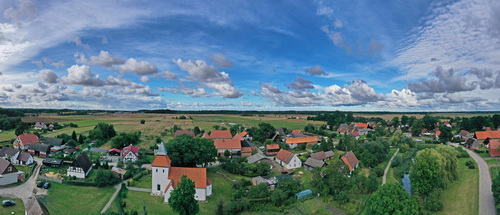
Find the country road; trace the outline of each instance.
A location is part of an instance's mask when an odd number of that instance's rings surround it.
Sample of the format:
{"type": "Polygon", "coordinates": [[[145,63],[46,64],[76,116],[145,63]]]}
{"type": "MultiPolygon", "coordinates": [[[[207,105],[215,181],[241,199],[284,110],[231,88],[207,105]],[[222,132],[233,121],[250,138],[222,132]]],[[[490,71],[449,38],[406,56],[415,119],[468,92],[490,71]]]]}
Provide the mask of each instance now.
{"type": "Polygon", "coordinates": [[[382,185],[386,184],[386,180],[387,174],[391,165],[392,162],[394,158],[397,154],[399,151],[399,147],[396,152],[393,155],[389,161],[384,171],[384,174],[382,180],[382,185]]]}
{"type": "MultiPolygon", "coordinates": [[[[497,214],[494,200],[492,190],[492,182],[488,165],[481,157],[472,151],[464,147],[463,147],[468,153],[476,162],[478,164],[480,177],[479,178],[479,214],[484,215],[493,215],[497,214]]],[[[450,145],[457,147],[462,147],[455,143],[447,143],[450,145]]]]}

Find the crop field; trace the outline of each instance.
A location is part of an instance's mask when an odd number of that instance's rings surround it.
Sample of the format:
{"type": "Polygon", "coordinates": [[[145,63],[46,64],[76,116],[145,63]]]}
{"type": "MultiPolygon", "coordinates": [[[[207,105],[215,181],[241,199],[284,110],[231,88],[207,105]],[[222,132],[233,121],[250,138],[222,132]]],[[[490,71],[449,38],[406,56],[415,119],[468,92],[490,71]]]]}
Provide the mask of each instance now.
{"type": "MultiPolygon", "coordinates": [[[[464,117],[483,116],[487,116],[495,114],[496,113],[489,113],[485,112],[483,113],[430,113],[428,114],[434,116],[449,117],[453,118],[458,117],[464,117]]],[[[380,113],[356,113],[352,116],[359,117],[364,117],[368,118],[373,117],[379,117],[385,120],[391,120],[395,117],[399,117],[400,119],[403,114],[404,113],[399,114],[395,113],[382,114],[380,113]]],[[[419,114],[404,114],[405,115],[409,117],[414,116],[418,119],[422,118],[426,115],[422,113],[417,113],[419,114]]]]}

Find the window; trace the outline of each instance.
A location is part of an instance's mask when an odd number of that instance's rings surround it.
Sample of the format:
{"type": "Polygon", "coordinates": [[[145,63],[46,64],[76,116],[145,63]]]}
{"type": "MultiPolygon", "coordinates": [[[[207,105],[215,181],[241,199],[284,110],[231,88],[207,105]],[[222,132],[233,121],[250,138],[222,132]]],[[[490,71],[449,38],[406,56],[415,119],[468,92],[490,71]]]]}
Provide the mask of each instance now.
{"type": "Polygon", "coordinates": [[[156,169],[156,172],[158,172],[158,169],[156,169]]]}
{"type": "Polygon", "coordinates": [[[163,174],[165,171],[166,170],[163,170],[163,174]]]}
{"type": "Polygon", "coordinates": [[[161,187],[161,185],[159,184],[157,184],[157,190],[160,191],[161,187]]]}
{"type": "Polygon", "coordinates": [[[8,167],[8,171],[12,171],[12,167],[8,167]]]}

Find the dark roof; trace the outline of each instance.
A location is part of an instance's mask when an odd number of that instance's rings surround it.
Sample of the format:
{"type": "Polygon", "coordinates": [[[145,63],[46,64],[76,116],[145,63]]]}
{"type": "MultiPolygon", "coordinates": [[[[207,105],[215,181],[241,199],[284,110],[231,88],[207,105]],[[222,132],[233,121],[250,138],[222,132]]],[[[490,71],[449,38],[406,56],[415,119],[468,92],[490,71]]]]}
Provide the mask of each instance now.
{"type": "Polygon", "coordinates": [[[30,144],[28,148],[30,150],[38,151],[43,152],[49,152],[51,147],[50,145],[38,143],[32,143],[34,144],[30,144]]]}
{"type": "Polygon", "coordinates": [[[251,164],[264,159],[266,159],[268,158],[263,155],[258,153],[255,154],[247,158],[247,162],[250,164],[251,164]]]}
{"type": "Polygon", "coordinates": [[[108,151],[104,149],[94,148],[92,148],[88,151],[92,152],[101,153],[107,153],[108,151]]]}
{"type": "Polygon", "coordinates": [[[77,167],[81,167],[86,173],[92,166],[92,162],[88,156],[86,152],[83,152],[73,161],[72,166],[77,167]]]}
{"type": "Polygon", "coordinates": [[[292,133],[291,136],[295,138],[300,137],[306,137],[308,136],[301,133],[292,133]]]}
{"type": "Polygon", "coordinates": [[[43,164],[55,164],[60,165],[64,162],[63,161],[62,159],[48,158],[43,160],[43,164]]]}
{"type": "Polygon", "coordinates": [[[284,130],[282,129],[284,128],[276,128],[276,132],[277,131],[279,135],[284,136],[285,134],[284,130]]]}
{"type": "Polygon", "coordinates": [[[245,139],[246,140],[241,141],[241,146],[244,147],[254,147],[256,146],[249,141],[245,139]]]}
{"type": "Polygon", "coordinates": [[[195,137],[195,135],[194,131],[190,130],[177,130],[174,134],[174,138],[181,135],[188,135],[194,137],[195,137]]]}
{"type": "Polygon", "coordinates": [[[54,146],[59,146],[63,145],[64,140],[59,138],[52,138],[46,137],[42,139],[42,142],[49,145],[54,146]]]}
{"type": "Polygon", "coordinates": [[[8,161],[2,158],[0,158],[0,174],[6,174],[14,172],[18,172],[18,170],[8,161]],[[11,171],[7,171],[9,170],[7,169],[10,165],[11,166],[13,167],[11,171]]]}
{"type": "Polygon", "coordinates": [[[8,147],[2,147],[0,150],[0,157],[4,157],[5,155],[14,156],[18,151],[18,150],[8,147]]]}
{"type": "Polygon", "coordinates": [[[310,157],[311,158],[308,158],[304,164],[308,166],[315,167],[322,167],[326,164],[323,161],[315,159],[310,157]]]}
{"type": "Polygon", "coordinates": [[[29,153],[26,153],[24,152],[20,154],[17,159],[21,161],[27,162],[31,156],[29,153]]]}

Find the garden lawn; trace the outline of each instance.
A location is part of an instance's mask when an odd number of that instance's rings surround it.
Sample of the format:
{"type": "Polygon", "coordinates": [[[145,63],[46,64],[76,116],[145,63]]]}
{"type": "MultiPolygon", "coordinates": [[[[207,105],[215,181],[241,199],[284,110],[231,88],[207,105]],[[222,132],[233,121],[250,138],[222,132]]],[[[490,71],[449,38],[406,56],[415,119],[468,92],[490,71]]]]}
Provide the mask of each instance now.
{"type": "Polygon", "coordinates": [[[48,190],[48,195],[39,198],[51,214],[68,214],[77,215],[98,214],[104,207],[111,197],[115,190],[112,186],[103,188],[80,186],[75,186],[55,183],[51,183],[52,187],[48,190]]]}
{"type": "Polygon", "coordinates": [[[22,200],[21,199],[13,198],[0,197],[0,202],[4,200],[13,200],[16,204],[15,206],[11,206],[4,208],[5,207],[0,208],[0,215],[4,215],[19,214],[25,214],[25,208],[22,200]]]}
{"type": "Polygon", "coordinates": [[[15,131],[15,129],[11,129],[13,130],[9,130],[5,131],[5,130],[0,133],[0,142],[7,141],[9,141],[16,138],[15,131]]]}
{"type": "Polygon", "coordinates": [[[477,165],[472,158],[460,158],[458,163],[459,173],[459,179],[451,184],[447,189],[443,191],[441,199],[444,206],[444,210],[433,214],[470,214],[468,215],[478,214],[479,210],[478,202],[479,200],[479,172],[477,168],[477,165]],[[476,166],[476,169],[470,169],[464,164],[469,160],[473,161],[476,166]]]}
{"type": "Polygon", "coordinates": [[[150,173],[149,175],[145,175],[145,176],[140,178],[139,180],[135,180],[133,184],[133,187],[146,188],[151,189],[152,181],[152,176],[150,173]]]}

